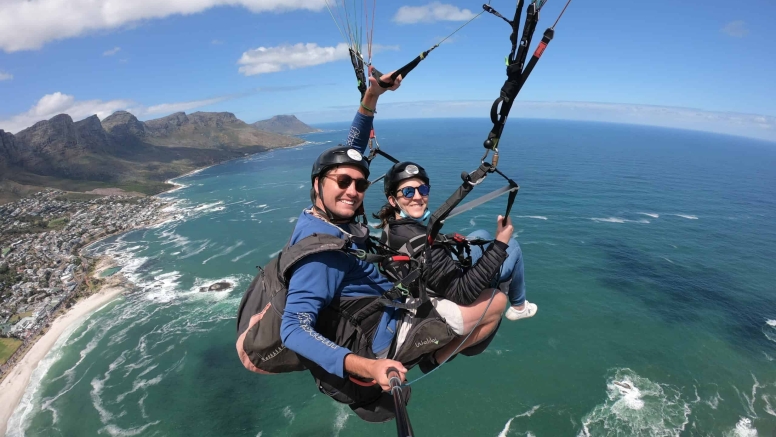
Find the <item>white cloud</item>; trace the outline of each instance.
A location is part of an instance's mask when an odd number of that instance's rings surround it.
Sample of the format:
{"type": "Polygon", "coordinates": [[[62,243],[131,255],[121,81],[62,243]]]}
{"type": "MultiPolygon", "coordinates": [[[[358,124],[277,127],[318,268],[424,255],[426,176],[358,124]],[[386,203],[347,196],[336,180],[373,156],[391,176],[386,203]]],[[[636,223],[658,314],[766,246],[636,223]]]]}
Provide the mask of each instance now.
{"type": "Polygon", "coordinates": [[[726,24],[721,30],[724,33],[732,37],[741,38],[748,35],[749,31],[746,27],[746,23],[742,20],[736,20],[726,24]]]}
{"type": "Polygon", "coordinates": [[[48,42],[73,37],[100,30],[114,29],[145,20],[164,18],[173,15],[186,15],[199,13],[211,8],[221,6],[239,6],[244,7],[255,13],[272,11],[278,12],[302,9],[317,11],[325,7],[325,0],[75,0],[0,0],[0,49],[9,52],[38,49],[48,42]]]}
{"type": "Polygon", "coordinates": [[[423,6],[401,6],[392,20],[400,24],[413,24],[421,22],[452,21],[464,21],[472,19],[476,15],[470,9],[461,9],[453,5],[440,3],[436,1],[423,6]]]}
{"type": "Polygon", "coordinates": [[[75,122],[96,114],[101,120],[119,110],[126,110],[140,118],[149,115],[167,114],[180,111],[185,111],[206,106],[240,96],[236,95],[224,96],[208,99],[174,103],[165,103],[146,107],[126,99],[119,99],[106,101],[98,100],[78,101],[74,96],[56,92],[44,96],[27,111],[5,120],[0,120],[0,128],[8,132],[16,133],[40,121],[49,119],[60,114],[68,114],[75,122]]]}
{"type": "Polygon", "coordinates": [[[225,42],[224,41],[219,39],[215,39],[211,41],[211,45],[221,45],[225,42]]]}
{"type": "Polygon", "coordinates": [[[303,68],[341,60],[349,59],[348,45],[341,43],[334,47],[321,47],[314,43],[299,43],[294,45],[283,45],[275,47],[261,47],[244,52],[238,62],[240,66],[239,72],[247,76],[283,71],[283,70],[303,68]]]}
{"type": "Polygon", "coordinates": [[[113,56],[118,53],[121,49],[120,47],[113,47],[115,48],[103,52],[103,56],[113,56]]]}
{"type": "Polygon", "coordinates": [[[13,79],[13,75],[9,73],[3,72],[5,71],[0,71],[0,81],[10,80],[13,79]]]}
{"type": "Polygon", "coordinates": [[[57,92],[42,97],[30,110],[14,116],[9,119],[0,121],[0,129],[15,133],[28,127],[39,121],[48,119],[62,113],[67,113],[75,120],[79,120],[95,114],[100,118],[104,118],[118,110],[126,109],[133,104],[128,100],[115,100],[105,101],[97,100],[77,101],[74,96],[57,92]]]}

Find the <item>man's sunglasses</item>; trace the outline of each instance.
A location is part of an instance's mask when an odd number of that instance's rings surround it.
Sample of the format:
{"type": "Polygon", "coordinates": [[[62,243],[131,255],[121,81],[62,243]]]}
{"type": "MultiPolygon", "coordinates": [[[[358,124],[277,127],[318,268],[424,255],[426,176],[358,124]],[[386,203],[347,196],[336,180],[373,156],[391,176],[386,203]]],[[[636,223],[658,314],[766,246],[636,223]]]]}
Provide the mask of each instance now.
{"type": "Polygon", "coordinates": [[[364,193],[368,188],[370,186],[370,182],[365,178],[361,178],[355,179],[348,175],[341,174],[339,175],[328,175],[325,177],[334,179],[337,183],[338,187],[343,190],[348,189],[355,181],[355,188],[358,193],[364,193]]]}
{"type": "Polygon", "coordinates": [[[417,187],[408,186],[401,189],[396,192],[400,192],[404,197],[409,198],[413,198],[415,195],[417,189],[421,196],[428,196],[430,192],[430,186],[426,184],[423,184],[417,187]]]}

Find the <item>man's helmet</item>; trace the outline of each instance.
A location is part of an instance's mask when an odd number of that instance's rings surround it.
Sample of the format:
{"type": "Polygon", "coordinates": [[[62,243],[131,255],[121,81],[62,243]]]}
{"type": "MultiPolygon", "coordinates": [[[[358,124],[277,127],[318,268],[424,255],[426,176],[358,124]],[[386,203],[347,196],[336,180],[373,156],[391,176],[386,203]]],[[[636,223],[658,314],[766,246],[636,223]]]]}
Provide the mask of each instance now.
{"type": "Polygon", "coordinates": [[[342,146],[338,146],[329,149],[320,154],[313,165],[311,173],[311,182],[314,182],[315,178],[324,175],[327,171],[333,167],[341,165],[350,165],[358,167],[364,173],[364,177],[368,179],[370,172],[369,167],[369,163],[358,150],[342,146]]]}

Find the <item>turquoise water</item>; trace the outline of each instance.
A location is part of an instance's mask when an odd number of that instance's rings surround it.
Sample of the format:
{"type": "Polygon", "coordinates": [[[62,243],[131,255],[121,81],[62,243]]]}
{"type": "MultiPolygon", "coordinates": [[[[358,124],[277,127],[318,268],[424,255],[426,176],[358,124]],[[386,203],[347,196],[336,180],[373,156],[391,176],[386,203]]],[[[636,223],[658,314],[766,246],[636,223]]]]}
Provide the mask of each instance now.
{"type": "MultiPolygon", "coordinates": [[[[776,299],[773,277],[776,254],[776,144],[711,134],[637,126],[512,119],[503,138],[500,167],[522,184],[513,214],[517,236],[525,254],[529,299],[540,306],[535,319],[504,323],[488,351],[477,358],[459,358],[414,386],[409,411],[417,435],[486,436],[773,435],[776,427],[776,299]]],[[[165,195],[184,219],[106,240],[91,250],[114,255],[123,267],[121,271],[138,284],[138,291],[103,308],[67,335],[41,365],[12,424],[11,435],[43,436],[128,435],[159,436],[230,436],[395,435],[394,423],[372,425],[361,422],[346,409],[320,394],[306,373],[260,377],[243,369],[235,354],[235,307],[255,271],[283,246],[301,209],[308,205],[309,167],[319,152],[345,139],[347,124],[333,124],[329,131],[308,136],[309,146],[266,153],[212,167],[178,181],[187,187],[165,195]],[[236,283],[234,291],[201,294],[198,288],[223,279],[236,283]]],[[[432,205],[439,205],[460,180],[460,171],[474,169],[482,154],[481,142],[489,129],[487,120],[425,120],[421,121],[378,121],[378,134],[385,151],[421,162],[432,175],[432,205]]],[[[479,228],[495,230],[495,217],[504,207],[502,199],[448,221],[444,230],[464,232],[479,228]]],[[[367,209],[373,211],[382,204],[378,189],[368,192],[367,209]]],[[[494,190],[504,184],[491,177],[484,185],[494,190]]],[[[374,172],[388,167],[383,161],[374,172]]]]}

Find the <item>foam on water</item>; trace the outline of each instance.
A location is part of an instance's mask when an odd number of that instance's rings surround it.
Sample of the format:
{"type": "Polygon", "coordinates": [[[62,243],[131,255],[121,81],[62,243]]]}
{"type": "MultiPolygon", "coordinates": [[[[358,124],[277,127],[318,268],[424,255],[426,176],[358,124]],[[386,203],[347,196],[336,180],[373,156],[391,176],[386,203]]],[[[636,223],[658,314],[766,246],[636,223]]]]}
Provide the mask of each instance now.
{"type": "Polygon", "coordinates": [[[30,380],[19,403],[8,421],[7,428],[7,436],[11,437],[24,436],[23,431],[27,426],[36,405],[39,404],[39,392],[43,378],[46,376],[50,369],[62,356],[64,352],[64,348],[69,342],[70,337],[77,329],[81,325],[78,323],[73,323],[60,337],[46,356],[41,360],[36,368],[30,376],[30,380]]]}
{"type": "Polygon", "coordinates": [[[659,214],[655,213],[652,213],[640,212],[636,214],[645,215],[654,218],[659,218],[659,214]]]}
{"type": "Polygon", "coordinates": [[[276,257],[282,250],[283,249],[279,250],[270,254],[269,253],[269,258],[272,259],[276,257]]]}
{"type": "Polygon", "coordinates": [[[338,437],[341,431],[343,430],[350,415],[349,410],[347,406],[343,404],[337,403],[336,406],[337,411],[333,426],[333,436],[338,437]]]}
{"type": "Polygon", "coordinates": [[[293,424],[294,418],[295,420],[295,415],[292,411],[290,406],[286,406],[282,411],[283,416],[287,419],[289,420],[289,424],[293,424]]]}
{"type": "Polygon", "coordinates": [[[243,245],[245,241],[239,240],[235,244],[231,246],[226,248],[220,252],[208,258],[203,261],[202,262],[203,265],[213,259],[224,256],[230,253],[237,248],[243,245]]]}
{"type": "Polygon", "coordinates": [[[259,249],[253,249],[243,254],[231,259],[232,262],[236,262],[253,253],[259,249]]]}
{"type": "Polygon", "coordinates": [[[595,218],[590,218],[590,220],[601,223],[633,223],[648,224],[651,222],[645,219],[637,220],[630,220],[618,217],[597,218],[593,217],[595,218]]]}
{"type": "Polygon", "coordinates": [[[526,215],[524,216],[514,216],[517,218],[526,218],[542,220],[547,220],[549,219],[545,216],[540,216],[526,215]]]}
{"type": "Polygon", "coordinates": [[[758,432],[753,426],[751,419],[743,417],[739,420],[734,429],[724,434],[725,437],[758,437],[758,432]]]}
{"type": "Polygon", "coordinates": [[[697,220],[699,219],[698,216],[685,214],[672,214],[675,216],[687,219],[693,220],[697,220]]]}
{"type": "Polygon", "coordinates": [[[682,399],[679,390],[666,384],[657,383],[638,375],[630,369],[617,369],[607,376],[607,400],[582,418],[582,429],[578,435],[583,436],[636,435],[649,436],[679,435],[688,422],[688,418],[691,411],[689,404],[682,399]]]}
{"type": "Polygon", "coordinates": [[[509,419],[502,430],[498,435],[498,437],[506,437],[508,433],[512,423],[514,420],[523,417],[531,417],[540,407],[540,405],[536,405],[529,410],[523,413],[521,413],[509,419]]]}
{"type": "Polygon", "coordinates": [[[776,342],[776,320],[767,320],[765,325],[762,327],[762,331],[765,336],[772,342],[776,342]]]}

